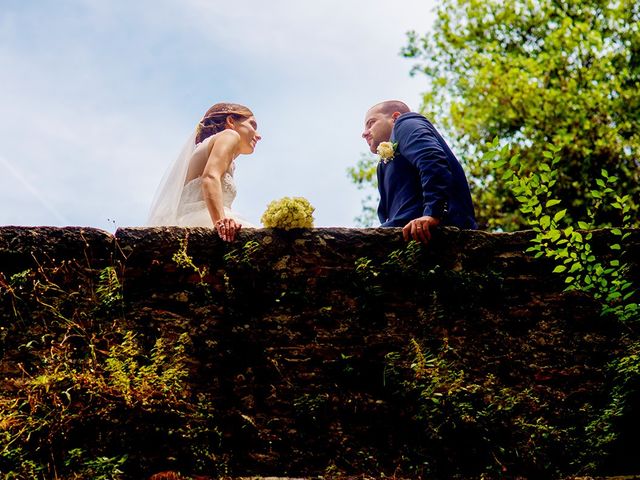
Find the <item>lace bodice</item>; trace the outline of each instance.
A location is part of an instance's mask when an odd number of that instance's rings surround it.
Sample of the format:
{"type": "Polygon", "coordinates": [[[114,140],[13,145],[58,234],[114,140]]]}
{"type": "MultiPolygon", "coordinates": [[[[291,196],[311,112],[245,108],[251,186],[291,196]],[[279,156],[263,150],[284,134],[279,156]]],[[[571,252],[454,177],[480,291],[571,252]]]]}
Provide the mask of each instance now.
{"type": "MultiPolygon", "coordinates": [[[[204,201],[202,189],[202,178],[200,177],[192,180],[185,185],[183,190],[178,209],[178,216],[180,217],[203,208],[204,201]]],[[[237,192],[236,186],[233,178],[233,174],[235,167],[233,162],[228,170],[222,177],[221,182],[222,186],[223,206],[230,209],[233,202],[236,196],[237,192]]]]}
{"type": "MultiPolygon", "coordinates": [[[[214,141],[215,135],[208,138],[194,146],[196,135],[195,130],[185,144],[176,162],[165,175],[154,200],[147,225],[154,226],[213,227],[212,219],[204,199],[202,189],[202,179],[198,177],[184,184],[184,180],[188,172],[189,166],[193,165],[197,168],[204,166],[211,151],[211,142],[214,141]]],[[[221,178],[223,208],[225,217],[233,219],[243,226],[256,228],[250,222],[232,210],[231,206],[235,199],[237,191],[233,176],[236,164],[232,161],[228,169],[221,178]]]]}
{"type": "MultiPolygon", "coordinates": [[[[237,191],[233,176],[234,165],[233,162],[231,167],[223,176],[221,180],[222,187],[223,203],[223,207],[231,208],[231,206],[236,197],[237,191]]],[[[204,201],[202,190],[202,178],[200,177],[187,183],[184,187],[180,203],[181,205],[196,202],[204,201]]]]}

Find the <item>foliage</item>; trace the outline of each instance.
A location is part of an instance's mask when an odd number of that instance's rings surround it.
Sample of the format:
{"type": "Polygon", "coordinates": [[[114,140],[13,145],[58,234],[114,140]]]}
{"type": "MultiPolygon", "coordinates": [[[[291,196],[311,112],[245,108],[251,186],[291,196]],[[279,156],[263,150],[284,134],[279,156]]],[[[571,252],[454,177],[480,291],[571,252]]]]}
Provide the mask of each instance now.
{"type": "Polygon", "coordinates": [[[534,171],[528,171],[516,153],[508,162],[505,158],[509,149],[508,144],[498,150],[497,138],[493,143],[494,150],[490,151],[485,158],[505,184],[512,192],[520,206],[520,212],[536,233],[532,241],[533,245],[527,251],[533,253],[536,258],[544,256],[551,258],[556,262],[553,272],[565,275],[566,289],[588,292],[602,305],[603,314],[612,313],[622,321],[637,320],[640,310],[632,298],[636,293],[626,275],[630,266],[622,260],[622,243],[631,234],[615,227],[610,232],[621,240],[608,246],[613,258],[606,260],[597,257],[592,245],[593,233],[587,230],[610,225],[596,225],[595,221],[603,208],[609,207],[621,217],[623,228],[630,228],[632,220],[628,195],[620,196],[614,193],[618,179],[602,169],[595,187],[588,191],[586,209],[589,220],[577,222],[581,232],[568,223],[567,208],[562,208],[563,201],[554,195],[559,173],[558,166],[561,160],[558,156],[559,147],[551,146],[543,152],[543,158],[534,171]],[[496,154],[499,159],[494,161],[496,154]]]}
{"type": "Polygon", "coordinates": [[[500,277],[493,269],[482,273],[462,272],[442,268],[438,261],[432,257],[431,251],[422,244],[413,240],[392,251],[380,260],[375,261],[367,257],[359,257],[355,262],[355,273],[354,284],[357,288],[357,294],[364,310],[372,309],[380,313],[380,305],[375,304],[384,301],[385,292],[401,284],[404,288],[404,294],[409,298],[429,299],[427,309],[431,314],[438,316],[443,303],[447,303],[452,310],[471,308],[484,297],[493,295],[500,282],[500,277]],[[459,298],[465,298],[464,304],[458,301],[459,298]]]}
{"type": "Polygon", "coordinates": [[[613,444],[618,440],[621,425],[632,406],[629,401],[632,393],[640,391],[640,341],[635,341],[627,349],[624,355],[612,361],[608,368],[614,373],[613,386],[609,395],[609,401],[606,407],[586,426],[585,431],[590,441],[580,457],[585,460],[588,468],[593,469],[597,467],[597,460],[602,457],[603,452],[608,452],[613,444]]]}
{"type": "Polygon", "coordinates": [[[243,266],[251,268],[257,268],[256,256],[260,248],[260,244],[255,241],[248,241],[240,248],[234,248],[223,257],[226,263],[236,266],[243,266]]]}
{"type": "MultiPolygon", "coordinates": [[[[12,275],[0,293],[11,295],[15,304],[13,315],[18,328],[12,327],[12,339],[24,338],[25,344],[13,348],[24,353],[23,375],[4,379],[0,395],[0,470],[6,478],[120,478],[125,470],[136,471],[141,467],[129,464],[129,454],[137,449],[127,450],[127,436],[136,431],[126,424],[134,421],[141,432],[151,424],[157,435],[160,430],[155,422],[180,431],[180,425],[190,421],[191,407],[189,403],[190,390],[187,385],[186,349],[190,343],[189,335],[156,338],[148,348],[146,339],[126,327],[126,320],[122,318],[112,325],[103,319],[90,318],[85,314],[108,315],[111,307],[123,301],[120,283],[112,266],[99,271],[95,296],[88,290],[67,291],[54,281],[54,276],[69,275],[68,265],[62,263],[51,270],[29,270],[12,275]],[[26,331],[20,329],[21,317],[30,319],[26,331]]],[[[80,284],[91,285],[90,280],[80,284]]]]}
{"type": "Polygon", "coordinates": [[[90,478],[93,480],[114,480],[122,478],[123,471],[120,469],[125,463],[127,459],[127,455],[123,455],[118,457],[109,457],[101,456],[94,459],[86,460],[87,452],[81,448],[76,448],[68,451],[68,457],[65,461],[65,466],[76,472],[75,476],[79,476],[82,478],[90,478]]]}
{"type": "Polygon", "coordinates": [[[179,267],[192,271],[198,275],[201,285],[206,286],[204,280],[208,273],[208,268],[205,266],[198,267],[195,263],[193,259],[188,253],[188,244],[189,234],[187,233],[181,241],[179,250],[178,250],[173,254],[172,259],[179,267]]]}
{"type": "Polygon", "coordinates": [[[405,273],[413,272],[420,263],[421,258],[423,251],[422,246],[418,241],[411,240],[402,248],[394,250],[388,255],[386,260],[382,263],[382,267],[392,271],[399,271],[405,273]]]}
{"type": "Polygon", "coordinates": [[[122,286],[118,277],[116,270],[113,266],[109,266],[100,271],[98,287],[96,289],[96,294],[101,304],[107,309],[111,309],[121,304],[123,299],[122,290],[122,286]]]}
{"type": "MultiPolygon", "coordinates": [[[[437,8],[437,19],[431,33],[421,36],[412,30],[401,54],[417,61],[412,72],[424,74],[429,82],[422,109],[453,139],[455,150],[465,162],[472,180],[472,192],[480,227],[509,230],[522,228],[526,223],[511,198],[506,180],[492,175],[491,166],[482,159],[496,137],[511,145],[525,170],[532,171],[543,157],[546,144],[553,143],[562,153],[562,161],[557,164],[556,195],[562,201],[570,222],[589,221],[585,200],[589,195],[589,183],[604,169],[618,179],[614,191],[619,195],[627,194],[633,223],[637,225],[640,184],[639,169],[640,136],[636,123],[640,117],[640,97],[637,93],[640,71],[640,4],[634,0],[604,1],[600,0],[532,1],[442,0],[437,8]]],[[[607,204],[595,222],[605,223],[614,214],[607,204]]]]}
{"type": "MultiPolygon", "coordinates": [[[[492,143],[494,149],[486,155],[487,162],[513,193],[520,206],[520,211],[536,234],[528,251],[537,258],[545,256],[554,260],[553,272],[564,276],[567,291],[580,291],[592,296],[602,306],[602,316],[616,319],[629,327],[640,325],[640,307],[635,300],[637,293],[628,277],[630,266],[622,258],[624,254],[623,243],[631,233],[615,226],[610,232],[620,241],[608,245],[609,254],[597,254],[592,244],[595,222],[604,206],[610,206],[622,219],[622,228],[630,228],[632,220],[628,195],[620,196],[615,193],[615,187],[619,179],[602,169],[596,181],[596,187],[588,191],[587,204],[587,214],[590,221],[579,221],[578,226],[582,232],[566,224],[566,208],[562,208],[562,201],[554,196],[553,188],[557,184],[559,158],[557,154],[560,148],[552,146],[543,152],[544,160],[539,163],[536,170],[528,171],[515,154],[507,163],[508,144],[498,149],[498,139],[492,143]]],[[[640,390],[640,359],[638,343],[632,335],[632,341],[625,353],[613,361],[609,367],[613,373],[614,381],[608,404],[586,427],[589,441],[580,456],[591,470],[597,467],[598,460],[605,456],[618,435],[617,423],[625,414],[629,400],[634,393],[640,390]]]]}
{"type": "MultiPolygon", "coordinates": [[[[137,411],[151,413],[168,408],[180,410],[185,408],[184,400],[189,393],[184,384],[186,373],[184,362],[184,338],[178,340],[177,345],[171,346],[163,339],[158,339],[151,353],[149,363],[139,363],[147,358],[136,341],[133,332],[126,332],[120,342],[114,342],[105,356],[101,355],[96,345],[91,345],[90,350],[95,355],[78,360],[69,346],[62,343],[51,342],[49,355],[43,357],[41,369],[25,379],[13,381],[12,389],[0,395],[0,415],[3,419],[1,426],[0,457],[7,462],[18,453],[19,462],[9,466],[24,472],[24,467],[45,471],[55,470],[62,454],[55,443],[94,422],[120,424],[118,416],[124,406],[132,416],[137,411]],[[50,459],[41,458],[42,452],[50,451],[50,459]],[[15,389],[23,393],[17,395],[15,389]]],[[[64,462],[66,466],[78,467],[79,471],[91,478],[116,478],[127,456],[107,457],[103,455],[87,459],[88,452],[82,452],[77,448],[70,450],[64,462]]]]}
{"type": "Polygon", "coordinates": [[[457,354],[450,348],[446,336],[438,349],[428,349],[415,339],[411,339],[406,352],[392,352],[388,354],[385,375],[390,385],[398,388],[397,395],[406,396],[409,404],[415,405],[413,420],[419,433],[419,440],[414,446],[414,457],[422,459],[423,470],[419,474],[443,475],[464,474],[467,467],[494,476],[527,474],[534,476],[549,477],[557,475],[561,467],[558,459],[564,455],[576,455],[582,445],[567,442],[574,434],[548,404],[544,396],[533,389],[507,385],[493,374],[478,376],[466,372],[455,359],[457,354]],[[467,444],[465,458],[449,458],[450,464],[443,465],[442,459],[447,457],[443,445],[467,444]]]}
{"type": "MultiPolygon", "coordinates": [[[[439,289],[433,283],[437,266],[432,269],[415,268],[422,261],[424,252],[422,244],[412,240],[400,248],[392,251],[381,262],[376,262],[367,257],[358,257],[354,263],[356,275],[354,279],[363,312],[369,310],[380,311],[379,303],[383,299],[387,283],[409,282],[412,288],[419,290],[415,292],[420,295],[426,293],[421,290],[426,286],[426,290],[439,289]]],[[[440,277],[441,285],[445,284],[444,280],[440,277]]]]}
{"type": "Polygon", "coordinates": [[[361,227],[372,227],[378,222],[377,213],[377,204],[379,199],[379,195],[377,189],[377,178],[376,169],[380,159],[376,156],[362,154],[360,159],[356,165],[347,169],[349,179],[356,185],[359,190],[363,190],[367,193],[362,200],[362,211],[360,215],[355,218],[356,224],[361,227]]]}

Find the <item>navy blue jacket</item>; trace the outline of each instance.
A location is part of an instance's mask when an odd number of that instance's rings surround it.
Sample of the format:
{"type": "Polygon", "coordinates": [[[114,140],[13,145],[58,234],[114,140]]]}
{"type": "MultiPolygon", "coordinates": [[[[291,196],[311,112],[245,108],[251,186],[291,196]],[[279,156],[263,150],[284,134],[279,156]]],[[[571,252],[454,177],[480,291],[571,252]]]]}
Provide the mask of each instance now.
{"type": "Polygon", "coordinates": [[[392,132],[390,142],[397,142],[396,152],[392,160],[385,164],[380,162],[377,172],[380,201],[378,209],[378,216],[383,227],[404,227],[410,220],[423,216],[431,216],[439,219],[442,225],[448,225],[466,229],[473,229],[477,228],[469,187],[462,167],[444,140],[431,123],[423,116],[412,112],[400,115],[396,120],[392,132]]]}

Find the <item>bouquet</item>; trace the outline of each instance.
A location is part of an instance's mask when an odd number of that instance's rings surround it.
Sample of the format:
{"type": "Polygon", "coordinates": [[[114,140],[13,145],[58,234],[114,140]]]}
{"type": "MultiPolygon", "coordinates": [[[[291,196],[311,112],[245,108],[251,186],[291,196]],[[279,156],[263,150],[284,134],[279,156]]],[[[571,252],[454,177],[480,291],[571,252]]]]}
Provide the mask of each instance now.
{"type": "Polygon", "coordinates": [[[288,230],[295,228],[313,228],[313,223],[314,219],[312,215],[315,209],[305,197],[284,197],[284,198],[270,202],[260,220],[266,228],[279,228],[288,230]]]}

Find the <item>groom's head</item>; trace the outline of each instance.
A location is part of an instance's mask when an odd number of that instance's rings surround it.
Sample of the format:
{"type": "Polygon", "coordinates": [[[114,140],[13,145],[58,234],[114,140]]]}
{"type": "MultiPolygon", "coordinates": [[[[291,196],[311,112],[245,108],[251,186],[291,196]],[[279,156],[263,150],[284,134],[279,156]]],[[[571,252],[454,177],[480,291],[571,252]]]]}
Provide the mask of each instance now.
{"type": "Polygon", "coordinates": [[[383,142],[389,141],[395,120],[402,114],[410,111],[409,107],[404,103],[396,100],[390,100],[376,104],[368,110],[365,116],[365,128],[362,136],[367,142],[372,153],[376,153],[378,145],[383,142]]]}

